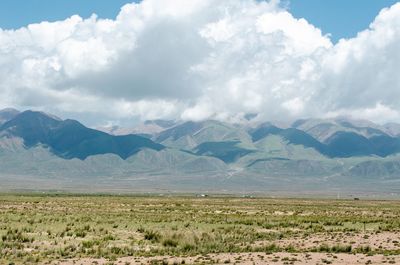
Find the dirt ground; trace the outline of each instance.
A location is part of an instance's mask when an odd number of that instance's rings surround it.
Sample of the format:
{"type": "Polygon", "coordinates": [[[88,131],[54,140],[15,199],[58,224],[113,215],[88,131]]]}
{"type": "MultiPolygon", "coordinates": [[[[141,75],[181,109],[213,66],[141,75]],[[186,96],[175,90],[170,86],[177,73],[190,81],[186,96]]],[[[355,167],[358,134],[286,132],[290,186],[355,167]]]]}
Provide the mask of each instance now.
{"type": "Polygon", "coordinates": [[[217,197],[213,198],[181,197],[79,196],[32,196],[2,195],[0,199],[0,264],[24,264],[78,265],[101,264],[105,265],[154,264],[340,264],[400,264],[400,201],[363,201],[302,199],[234,198],[217,197]]]}
{"type": "MultiPolygon", "coordinates": [[[[368,247],[372,250],[387,249],[399,249],[400,245],[400,232],[390,231],[392,232],[367,232],[363,233],[347,232],[331,232],[319,233],[309,236],[305,236],[299,235],[289,239],[277,240],[273,243],[281,247],[287,247],[291,246],[299,250],[307,251],[313,248],[317,248],[322,245],[332,246],[339,245],[351,245],[353,249],[364,247],[368,247]]],[[[271,242],[265,241],[259,241],[254,244],[260,246],[269,244],[271,242]]]]}
{"type": "Polygon", "coordinates": [[[239,254],[214,254],[202,256],[178,258],[164,256],[166,257],[153,257],[149,258],[141,257],[129,257],[117,259],[118,260],[112,262],[101,259],[78,259],[58,261],[51,264],[57,265],[89,265],[96,264],[100,265],[119,264],[127,265],[128,264],[241,264],[245,265],[262,264],[274,264],[278,265],[295,264],[297,265],[310,264],[316,265],[321,264],[355,265],[364,264],[400,264],[400,256],[391,256],[377,255],[369,256],[362,254],[347,254],[341,253],[337,254],[317,253],[275,253],[271,254],[261,253],[241,253],[239,254]]]}

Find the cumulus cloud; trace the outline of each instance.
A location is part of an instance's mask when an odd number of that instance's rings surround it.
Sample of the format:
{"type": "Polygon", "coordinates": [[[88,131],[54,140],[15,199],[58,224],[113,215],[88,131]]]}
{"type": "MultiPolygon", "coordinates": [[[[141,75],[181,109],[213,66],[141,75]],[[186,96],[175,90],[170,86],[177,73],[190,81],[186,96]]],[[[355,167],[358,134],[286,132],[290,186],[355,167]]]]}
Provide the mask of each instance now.
{"type": "MultiPolygon", "coordinates": [[[[343,39],[321,58],[322,69],[321,86],[318,91],[319,95],[323,100],[321,102],[324,109],[331,110],[339,110],[374,109],[377,105],[391,109],[396,112],[400,110],[400,103],[398,99],[400,95],[400,77],[397,72],[400,66],[400,54],[399,50],[400,44],[400,2],[389,8],[383,9],[368,29],[359,33],[355,38],[347,40],[343,39]]],[[[382,108],[375,108],[378,110],[382,108]]]]}
{"type": "Polygon", "coordinates": [[[295,18],[276,1],[236,0],[219,1],[215,0],[145,0],[123,6],[116,19],[98,19],[95,14],[86,20],[76,15],[59,22],[34,24],[17,30],[0,30],[0,107],[10,106],[40,109],[57,113],[62,116],[79,116],[85,114],[88,122],[94,124],[112,120],[170,118],[197,120],[207,119],[238,120],[247,113],[258,113],[260,119],[293,119],[299,117],[322,117],[350,113],[355,116],[369,118],[379,121],[394,120],[400,118],[400,76],[396,73],[400,66],[400,3],[382,11],[368,28],[351,39],[344,39],[335,45],[314,26],[305,20],[295,18]]]}

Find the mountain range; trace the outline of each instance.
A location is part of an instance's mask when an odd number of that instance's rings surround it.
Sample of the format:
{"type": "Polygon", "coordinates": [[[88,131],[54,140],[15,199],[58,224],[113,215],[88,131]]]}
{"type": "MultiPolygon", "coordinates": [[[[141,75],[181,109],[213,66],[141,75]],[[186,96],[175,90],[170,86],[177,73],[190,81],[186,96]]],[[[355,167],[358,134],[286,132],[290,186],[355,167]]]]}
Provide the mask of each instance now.
{"type": "Polygon", "coordinates": [[[171,191],[182,192],[198,192],[292,194],[359,194],[381,194],[397,196],[400,192],[400,125],[395,123],[380,125],[368,121],[345,118],[325,119],[300,119],[287,126],[281,126],[276,122],[257,122],[252,114],[245,122],[234,124],[212,120],[198,122],[157,120],[147,121],[131,128],[109,127],[89,128],[74,120],[64,120],[50,114],[30,110],[22,112],[12,109],[0,110],[0,172],[1,190],[64,190],[88,192],[125,192],[140,191],[163,192],[171,191]]]}

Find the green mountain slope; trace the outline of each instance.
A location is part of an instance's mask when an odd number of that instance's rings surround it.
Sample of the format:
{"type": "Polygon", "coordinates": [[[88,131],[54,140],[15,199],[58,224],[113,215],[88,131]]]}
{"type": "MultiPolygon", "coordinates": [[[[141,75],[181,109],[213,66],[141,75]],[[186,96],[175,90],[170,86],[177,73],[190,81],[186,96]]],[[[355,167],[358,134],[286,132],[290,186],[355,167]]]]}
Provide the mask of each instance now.
{"type": "Polygon", "coordinates": [[[74,120],[62,120],[46,113],[28,111],[21,113],[15,112],[0,127],[0,181],[3,189],[52,189],[108,191],[168,191],[265,192],[285,191],[290,192],[353,191],[383,191],[400,192],[400,138],[386,132],[364,121],[335,120],[299,121],[294,124],[295,128],[279,128],[269,123],[256,124],[249,129],[248,125],[231,124],[217,121],[189,122],[153,121],[147,124],[160,126],[166,129],[150,135],[151,139],[135,135],[112,135],[89,128],[74,120]],[[323,141],[313,136],[324,137],[323,141]]]}
{"type": "Polygon", "coordinates": [[[40,112],[27,111],[20,114],[3,124],[0,128],[0,137],[17,137],[22,138],[26,147],[30,148],[40,144],[48,147],[55,154],[63,158],[69,159],[76,158],[83,160],[90,156],[102,154],[115,154],[125,159],[145,148],[157,150],[161,150],[165,147],[154,142],[149,139],[136,135],[114,136],[92,129],[87,128],[77,121],[71,120],[59,120],[40,112]]]}

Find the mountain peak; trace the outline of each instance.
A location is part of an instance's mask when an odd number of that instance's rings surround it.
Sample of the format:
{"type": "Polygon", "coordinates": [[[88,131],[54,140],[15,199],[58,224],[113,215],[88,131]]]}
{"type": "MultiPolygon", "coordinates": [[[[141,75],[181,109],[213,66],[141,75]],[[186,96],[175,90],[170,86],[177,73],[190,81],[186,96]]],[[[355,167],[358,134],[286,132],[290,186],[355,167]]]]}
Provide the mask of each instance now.
{"type": "Polygon", "coordinates": [[[13,127],[20,127],[24,129],[31,129],[41,127],[53,127],[58,125],[62,120],[52,115],[49,115],[43,112],[41,112],[28,110],[23,112],[22,112],[3,124],[0,129],[2,130],[13,127]]]}
{"type": "Polygon", "coordinates": [[[157,144],[146,138],[137,135],[117,136],[113,136],[103,132],[88,128],[79,122],[75,120],[68,119],[64,121],[52,115],[41,112],[28,110],[21,113],[5,123],[0,128],[0,133],[11,138],[15,137],[23,139],[26,148],[30,148],[39,145],[47,146],[53,153],[63,158],[71,159],[76,158],[83,160],[93,155],[114,153],[124,159],[125,159],[145,148],[156,150],[160,150],[164,148],[161,144],[157,144]]]}
{"type": "Polygon", "coordinates": [[[27,110],[19,114],[31,115],[32,116],[42,117],[46,117],[54,120],[61,121],[63,120],[55,115],[51,114],[50,114],[46,112],[40,111],[27,110]]]}
{"type": "Polygon", "coordinates": [[[9,134],[23,139],[26,146],[30,147],[35,145],[39,143],[46,143],[48,139],[49,135],[49,131],[59,125],[62,122],[42,112],[28,110],[21,113],[17,115],[12,119],[6,122],[0,127],[0,131],[5,131],[9,134]]]}
{"type": "Polygon", "coordinates": [[[162,128],[166,129],[171,127],[177,124],[178,123],[174,120],[164,120],[159,119],[155,120],[147,120],[143,123],[146,125],[156,125],[162,128]]]}
{"type": "Polygon", "coordinates": [[[0,112],[1,113],[15,113],[17,114],[21,112],[16,109],[12,108],[3,108],[5,109],[1,109],[0,112]]]}
{"type": "Polygon", "coordinates": [[[0,125],[12,119],[20,113],[18,110],[11,108],[8,108],[0,110],[0,125]]]}

